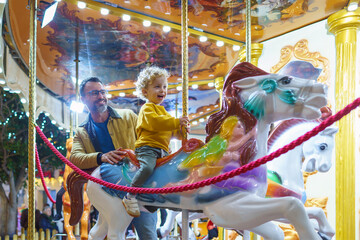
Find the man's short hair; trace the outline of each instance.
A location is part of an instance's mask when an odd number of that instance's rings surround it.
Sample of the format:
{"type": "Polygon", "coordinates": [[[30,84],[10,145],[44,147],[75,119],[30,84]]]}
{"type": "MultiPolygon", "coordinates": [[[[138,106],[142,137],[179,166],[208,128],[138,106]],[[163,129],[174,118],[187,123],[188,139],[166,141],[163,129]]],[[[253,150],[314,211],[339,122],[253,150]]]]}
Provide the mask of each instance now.
{"type": "Polygon", "coordinates": [[[85,85],[89,82],[98,82],[102,84],[104,83],[98,78],[96,77],[89,77],[91,78],[84,79],[80,84],[79,91],[81,96],[85,96],[85,92],[84,91],[85,85]]]}

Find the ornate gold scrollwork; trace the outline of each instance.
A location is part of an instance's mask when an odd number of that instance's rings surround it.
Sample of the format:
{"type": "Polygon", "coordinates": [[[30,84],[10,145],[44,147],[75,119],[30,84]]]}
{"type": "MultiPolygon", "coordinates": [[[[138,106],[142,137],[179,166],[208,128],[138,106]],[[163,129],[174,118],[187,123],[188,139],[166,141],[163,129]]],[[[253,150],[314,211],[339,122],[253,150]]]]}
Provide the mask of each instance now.
{"type": "Polygon", "coordinates": [[[329,80],[329,63],[328,59],[324,57],[318,52],[310,52],[308,48],[308,41],[305,39],[299,41],[293,46],[288,45],[282,48],[281,51],[280,61],[270,69],[270,73],[276,73],[287,64],[292,60],[296,59],[304,61],[311,63],[314,67],[323,69],[322,70],[317,80],[318,82],[326,84],[328,86],[330,85],[329,80]]]}

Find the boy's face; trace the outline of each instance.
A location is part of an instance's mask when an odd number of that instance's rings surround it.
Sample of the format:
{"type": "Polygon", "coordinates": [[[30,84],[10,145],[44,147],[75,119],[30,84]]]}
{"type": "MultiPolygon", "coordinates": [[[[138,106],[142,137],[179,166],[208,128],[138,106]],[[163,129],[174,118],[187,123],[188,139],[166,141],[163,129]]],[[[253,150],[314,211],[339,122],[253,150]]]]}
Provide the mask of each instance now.
{"type": "Polygon", "coordinates": [[[161,104],[164,100],[167,94],[167,79],[163,76],[159,77],[158,77],[150,84],[146,88],[142,90],[143,95],[148,99],[148,101],[157,105],[161,104]]]}

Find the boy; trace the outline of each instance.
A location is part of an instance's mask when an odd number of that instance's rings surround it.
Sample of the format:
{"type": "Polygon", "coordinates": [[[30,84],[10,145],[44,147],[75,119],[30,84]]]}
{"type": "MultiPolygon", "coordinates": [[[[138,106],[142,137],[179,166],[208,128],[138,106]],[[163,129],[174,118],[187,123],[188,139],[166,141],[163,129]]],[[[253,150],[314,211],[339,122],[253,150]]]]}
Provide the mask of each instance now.
{"type": "MultiPolygon", "coordinates": [[[[131,187],[141,187],[151,175],[155,167],[157,159],[168,155],[170,138],[174,137],[181,138],[181,127],[187,128],[189,121],[188,117],[175,118],[170,115],[161,104],[164,100],[167,94],[167,80],[169,73],[164,69],[157,67],[147,67],[140,72],[136,84],[137,90],[141,98],[147,101],[140,110],[137,122],[136,131],[138,138],[135,143],[135,152],[140,164],[140,168],[135,175],[132,181],[131,187]]],[[[123,200],[124,207],[130,216],[137,217],[140,215],[139,207],[135,195],[128,193],[123,200]]]]}

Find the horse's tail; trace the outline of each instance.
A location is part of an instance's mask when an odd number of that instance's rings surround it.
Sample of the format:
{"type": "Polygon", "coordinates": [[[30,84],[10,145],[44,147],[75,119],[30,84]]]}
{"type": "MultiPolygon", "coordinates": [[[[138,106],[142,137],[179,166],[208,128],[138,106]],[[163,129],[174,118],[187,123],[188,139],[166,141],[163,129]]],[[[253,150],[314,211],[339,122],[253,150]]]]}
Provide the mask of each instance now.
{"type": "MultiPolygon", "coordinates": [[[[84,185],[88,180],[74,171],[68,175],[67,180],[67,189],[69,194],[70,200],[71,214],[70,218],[69,223],[72,226],[76,225],[80,220],[83,213],[84,203],[83,199],[84,189],[83,190],[84,185]]],[[[92,173],[95,168],[91,169],[82,170],[90,174],[92,173]]]]}

